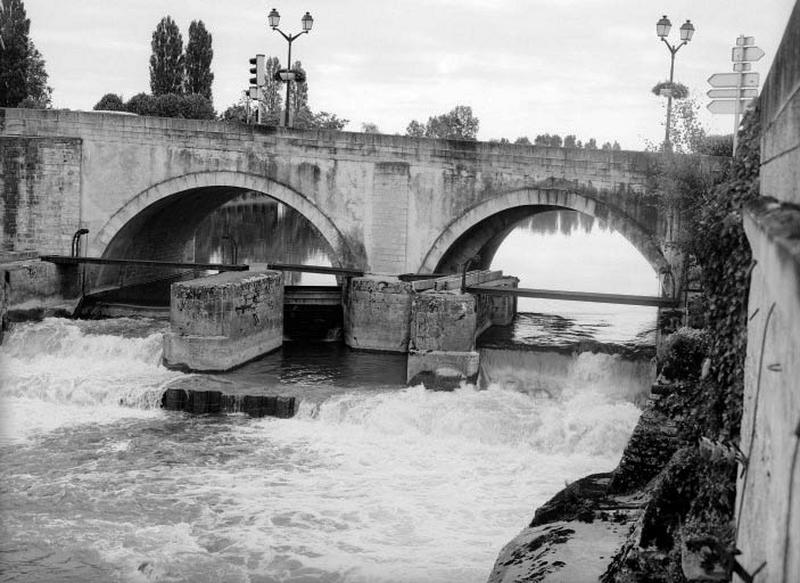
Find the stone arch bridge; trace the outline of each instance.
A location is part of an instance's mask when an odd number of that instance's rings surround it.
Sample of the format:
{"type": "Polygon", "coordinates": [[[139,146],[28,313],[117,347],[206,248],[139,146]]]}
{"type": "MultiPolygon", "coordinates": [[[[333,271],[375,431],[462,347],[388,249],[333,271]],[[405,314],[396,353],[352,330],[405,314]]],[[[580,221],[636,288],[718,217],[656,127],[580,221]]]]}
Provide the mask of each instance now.
{"type": "MultiPolygon", "coordinates": [[[[487,268],[499,244],[516,223],[535,213],[555,209],[573,209],[604,220],[625,236],[646,258],[658,274],[679,273],[680,259],[672,244],[681,229],[674,215],[653,190],[659,154],[641,152],[570,149],[327,131],[304,131],[214,122],[88,112],[0,109],[0,171],[2,175],[2,240],[5,251],[32,249],[42,253],[67,254],[75,230],[88,227],[88,256],[192,262],[192,235],[199,224],[210,211],[249,190],[266,194],[300,212],[328,241],[332,263],[374,273],[453,272],[469,257],[480,254],[482,266],[487,268]]],[[[712,171],[719,163],[712,158],[697,158],[712,171]]]]}

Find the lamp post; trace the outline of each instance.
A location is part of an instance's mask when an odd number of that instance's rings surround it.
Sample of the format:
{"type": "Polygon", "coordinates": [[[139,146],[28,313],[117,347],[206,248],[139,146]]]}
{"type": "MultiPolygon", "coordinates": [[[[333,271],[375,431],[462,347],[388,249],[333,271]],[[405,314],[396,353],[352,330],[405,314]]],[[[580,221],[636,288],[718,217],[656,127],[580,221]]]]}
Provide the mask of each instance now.
{"type": "Polygon", "coordinates": [[[682,42],[677,45],[672,45],[666,40],[671,28],[671,23],[665,14],[656,24],[657,34],[667,47],[670,53],[670,74],[669,79],[670,87],[668,95],[667,111],[665,135],[664,146],[665,151],[671,151],[670,136],[672,97],[672,88],[675,56],[679,49],[689,42],[694,34],[695,28],[688,19],[680,28],[680,38],[682,42]]]}
{"type": "Polygon", "coordinates": [[[287,65],[285,75],[281,71],[281,78],[287,83],[286,92],[286,97],[284,125],[289,128],[290,118],[290,81],[295,78],[291,70],[291,56],[292,42],[303,34],[309,33],[313,25],[313,19],[308,11],[301,19],[302,31],[293,35],[285,33],[278,28],[280,19],[280,15],[274,7],[268,15],[269,26],[275,31],[279,32],[288,42],[288,50],[287,65]]]}

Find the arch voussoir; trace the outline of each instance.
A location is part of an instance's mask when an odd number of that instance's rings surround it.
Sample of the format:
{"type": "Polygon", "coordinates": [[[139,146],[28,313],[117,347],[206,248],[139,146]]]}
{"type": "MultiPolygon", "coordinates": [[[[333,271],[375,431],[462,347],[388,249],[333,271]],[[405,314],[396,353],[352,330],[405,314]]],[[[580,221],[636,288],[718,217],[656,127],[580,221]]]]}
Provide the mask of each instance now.
{"type": "Polygon", "coordinates": [[[152,204],[190,190],[209,187],[218,187],[239,188],[263,193],[294,209],[302,215],[318,230],[334,252],[333,262],[340,264],[354,256],[346,239],[329,217],[304,195],[290,187],[266,177],[247,173],[223,170],[187,174],[163,181],[140,192],[131,198],[107,220],[98,233],[90,242],[89,253],[101,257],[114,238],[126,224],[152,204]]]}
{"type": "Polygon", "coordinates": [[[669,264],[656,241],[653,233],[649,233],[632,218],[614,210],[592,198],[573,191],[551,188],[523,188],[496,195],[468,209],[446,226],[427,252],[419,269],[422,274],[434,272],[444,256],[469,230],[497,214],[518,207],[558,207],[583,213],[607,221],[625,237],[645,258],[656,272],[660,272],[669,264]],[[601,208],[604,212],[598,213],[601,208]]]}

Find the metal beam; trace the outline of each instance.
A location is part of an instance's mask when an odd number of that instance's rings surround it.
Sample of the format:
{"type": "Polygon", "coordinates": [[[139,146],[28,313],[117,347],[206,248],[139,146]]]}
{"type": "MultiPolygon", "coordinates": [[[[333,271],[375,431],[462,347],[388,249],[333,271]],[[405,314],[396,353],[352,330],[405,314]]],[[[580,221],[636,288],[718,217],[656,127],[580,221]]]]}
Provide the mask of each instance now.
{"type": "Polygon", "coordinates": [[[570,301],[575,301],[663,307],[676,307],[679,302],[671,298],[661,297],[585,292],[579,292],[563,290],[552,290],[529,288],[518,288],[483,286],[470,286],[465,289],[469,293],[485,295],[526,297],[570,301]]]}
{"type": "Polygon", "coordinates": [[[273,263],[268,263],[266,268],[270,269],[284,271],[291,271],[326,274],[351,276],[360,277],[364,275],[363,271],[350,268],[344,268],[320,266],[312,266],[297,264],[273,263]]]}
{"type": "Polygon", "coordinates": [[[77,257],[53,255],[41,255],[40,260],[63,265],[92,264],[115,265],[135,265],[152,267],[175,268],[182,268],[223,271],[248,271],[250,266],[246,264],[195,263],[134,259],[105,258],[87,257],[77,257]]]}

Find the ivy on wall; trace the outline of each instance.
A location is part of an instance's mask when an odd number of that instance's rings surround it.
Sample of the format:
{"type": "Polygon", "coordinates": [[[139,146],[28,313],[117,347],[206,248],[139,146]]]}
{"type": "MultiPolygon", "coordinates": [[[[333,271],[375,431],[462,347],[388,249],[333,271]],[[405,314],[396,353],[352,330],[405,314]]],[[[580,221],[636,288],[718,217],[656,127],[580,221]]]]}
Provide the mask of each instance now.
{"type": "Polygon", "coordinates": [[[696,421],[706,438],[721,440],[738,440],[741,419],[748,316],[747,311],[752,255],[743,227],[742,210],[746,203],[758,197],[760,157],[760,115],[758,107],[748,111],[743,120],[736,154],[724,180],[705,195],[696,199],[688,205],[689,229],[690,236],[686,248],[699,264],[707,328],[711,339],[709,349],[710,373],[701,384],[701,398],[696,410],[696,421]]]}

